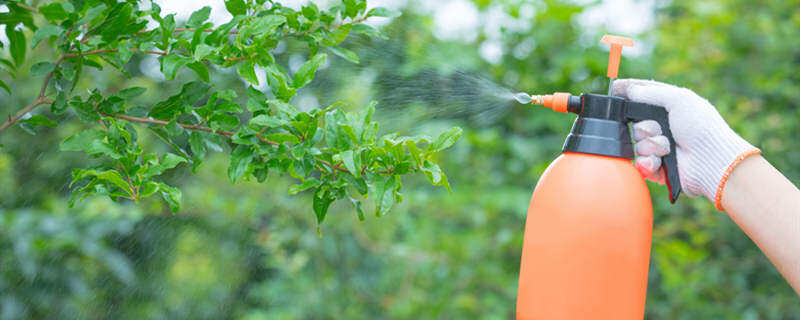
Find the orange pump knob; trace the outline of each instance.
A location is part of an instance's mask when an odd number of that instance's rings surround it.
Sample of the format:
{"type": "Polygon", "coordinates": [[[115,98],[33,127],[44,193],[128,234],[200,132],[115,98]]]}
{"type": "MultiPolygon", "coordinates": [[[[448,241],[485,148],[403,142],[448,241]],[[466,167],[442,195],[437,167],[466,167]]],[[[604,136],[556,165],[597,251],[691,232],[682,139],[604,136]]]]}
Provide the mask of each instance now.
{"type": "Polygon", "coordinates": [[[610,78],[617,78],[618,72],[621,56],[622,48],[623,46],[632,47],[634,44],[633,40],[629,38],[607,34],[602,37],[601,43],[608,44],[610,45],[610,49],[608,66],[607,75],[610,78]]]}

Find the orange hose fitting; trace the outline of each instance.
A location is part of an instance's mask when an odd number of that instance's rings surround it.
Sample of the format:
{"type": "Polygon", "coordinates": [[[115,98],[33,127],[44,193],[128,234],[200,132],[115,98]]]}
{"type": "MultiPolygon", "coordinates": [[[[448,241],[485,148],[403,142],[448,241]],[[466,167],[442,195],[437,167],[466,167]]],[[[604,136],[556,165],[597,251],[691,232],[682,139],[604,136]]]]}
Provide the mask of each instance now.
{"type": "Polygon", "coordinates": [[[562,92],[557,92],[551,95],[536,95],[531,97],[532,104],[541,105],[548,108],[558,112],[564,113],[568,113],[568,105],[571,94],[562,92]]]}

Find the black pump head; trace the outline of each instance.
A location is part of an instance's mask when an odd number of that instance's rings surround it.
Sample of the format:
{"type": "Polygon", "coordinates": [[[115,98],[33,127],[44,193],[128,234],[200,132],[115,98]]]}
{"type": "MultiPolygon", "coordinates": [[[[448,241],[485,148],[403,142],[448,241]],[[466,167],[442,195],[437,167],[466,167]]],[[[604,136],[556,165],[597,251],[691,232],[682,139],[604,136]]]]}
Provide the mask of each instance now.
{"type": "Polygon", "coordinates": [[[634,102],[619,97],[594,94],[582,94],[579,100],[574,97],[569,97],[566,110],[578,114],[571,131],[564,144],[563,152],[574,152],[630,159],[634,159],[634,150],[628,124],[633,121],[654,120],[660,124],[663,133],[668,139],[670,143],[670,153],[662,158],[662,167],[669,192],[670,201],[674,203],[677,199],[681,191],[680,181],[677,167],[676,144],[670,130],[666,109],[660,106],[634,102]]]}

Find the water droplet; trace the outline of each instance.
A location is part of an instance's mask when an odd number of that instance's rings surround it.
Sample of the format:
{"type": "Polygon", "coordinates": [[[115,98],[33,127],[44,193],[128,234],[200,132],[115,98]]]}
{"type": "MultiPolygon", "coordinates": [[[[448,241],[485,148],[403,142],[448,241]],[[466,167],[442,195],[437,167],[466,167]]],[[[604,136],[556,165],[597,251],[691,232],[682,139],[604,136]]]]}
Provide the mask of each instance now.
{"type": "Polygon", "coordinates": [[[514,94],[514,99],[518,101],[519,103],[524,104],[530,104],[532,99],[530,95],[526,93],[522,92],[514,94]]]}

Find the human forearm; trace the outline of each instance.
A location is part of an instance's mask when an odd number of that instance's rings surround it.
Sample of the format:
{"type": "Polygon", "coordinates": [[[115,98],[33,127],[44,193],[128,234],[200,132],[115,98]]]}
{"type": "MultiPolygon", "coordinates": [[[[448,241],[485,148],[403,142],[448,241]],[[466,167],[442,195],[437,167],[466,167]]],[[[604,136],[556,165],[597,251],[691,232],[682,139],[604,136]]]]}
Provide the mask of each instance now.
{"type": "Polygon", "coordinates": [[[722,207],[737,224],[761,249],[800,296],[800,190],[769,163],[766,159],[759,155],[754,155],[741,162],[732,172],[724,189],[722,197],[722,207]]]}

